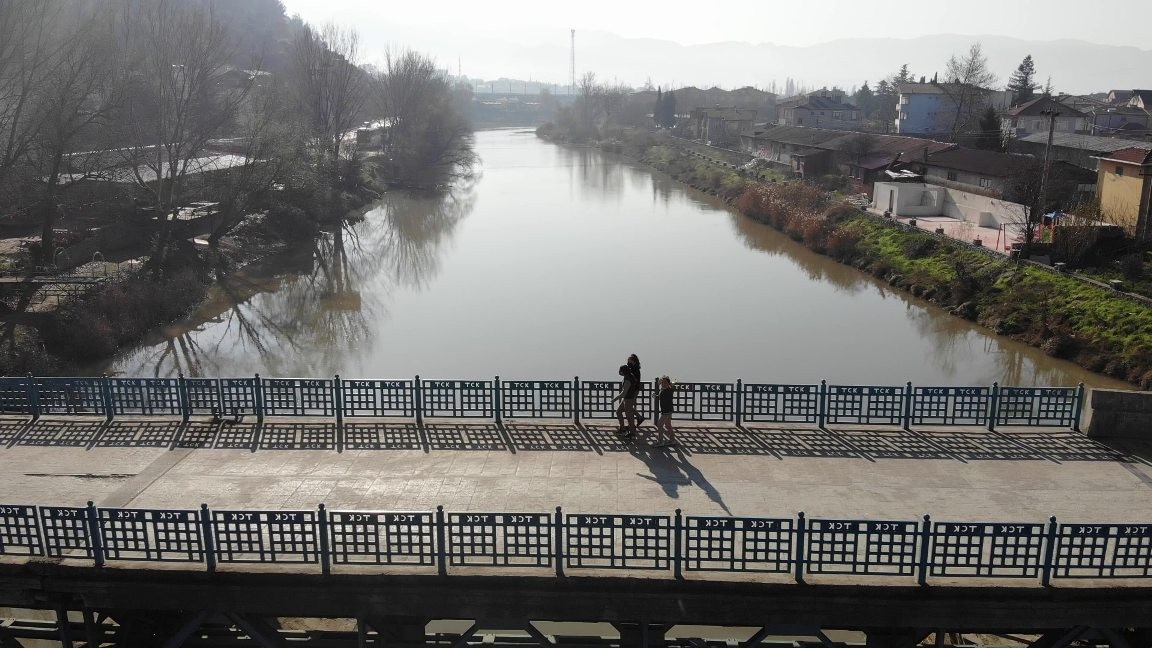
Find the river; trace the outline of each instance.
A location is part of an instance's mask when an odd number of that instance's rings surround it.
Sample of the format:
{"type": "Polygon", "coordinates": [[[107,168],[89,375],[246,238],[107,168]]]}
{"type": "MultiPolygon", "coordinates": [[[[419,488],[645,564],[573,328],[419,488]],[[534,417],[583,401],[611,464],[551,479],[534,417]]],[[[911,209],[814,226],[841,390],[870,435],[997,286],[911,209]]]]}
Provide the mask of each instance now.
{"type": "Polygon", "coordinates": [[[640,355],[646,375],[668,374],[679,380],[801,383],[822,380],[844,384],[987,385],[1074,385],[1131,388],[992,333],[808,250],[774,230],[736,214],[717,201],[646,168],[599,151],[552,145],[521,129],[477,132],[476,149],[482,161],[476,177],[441,195],[392,192],[366,212],[364,220],[305,249],[274,257],[227,280],[197,312],[115,357],[103,370],[126,376],[220,375],[312,376],[463,378],[611,378],[629,352],[640,355]]]}

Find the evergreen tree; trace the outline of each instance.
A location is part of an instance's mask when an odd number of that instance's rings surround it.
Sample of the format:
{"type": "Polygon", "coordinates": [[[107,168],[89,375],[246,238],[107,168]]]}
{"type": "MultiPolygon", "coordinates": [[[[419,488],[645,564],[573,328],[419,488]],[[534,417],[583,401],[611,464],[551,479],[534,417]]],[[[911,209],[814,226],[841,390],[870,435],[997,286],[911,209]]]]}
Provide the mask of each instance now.
{"type": "Polygon", "coordinates": [[[663,119],[663,97],[661,89],[658,87],[657,97],[656,97],[652,115],[655,123],[658,127],[663,125],[662,121],[663,119]]]}
{"type": "Polygon", "coordinates": [[[1002,144],[1000,125],[1000,118],[995,109],[992,105],[988,105],[978,121],[979,129],[979,133],[974,143],[977,148],[988,150],[1001,150],[1002,144]]]}
{"type": "Polygon", "coordinates": [[[1013,104],[1018,105],[1024,103],[1032,99],[1038,86],[1035,82],[1035,68],[1031,55],[1027,55],[1010,77],[1007,89],[1013,93],[1013,104]]]}
{"type": "Polygon", "coordinates": [[[869,115],[872,109],[874,101],[874,93],[866,80],[861,87],[854,93],[854,103],[866,117],[869,115]]]}
{"type": "Polygon", "coordinates": [[[908,64],[904,63],[899,70],[892,78],[892,85],[897,86],[903,83],[910,83],[914,81],[914,77],[910,71],[908,64]]]}
{"type": "Polygon", "coordinates": [[[673,128],[676,124],[676,99],[673,91],[671,90],[664,96],[663,109],[662,111],[663,119],[662,125],[666,128],[673,128]]]}

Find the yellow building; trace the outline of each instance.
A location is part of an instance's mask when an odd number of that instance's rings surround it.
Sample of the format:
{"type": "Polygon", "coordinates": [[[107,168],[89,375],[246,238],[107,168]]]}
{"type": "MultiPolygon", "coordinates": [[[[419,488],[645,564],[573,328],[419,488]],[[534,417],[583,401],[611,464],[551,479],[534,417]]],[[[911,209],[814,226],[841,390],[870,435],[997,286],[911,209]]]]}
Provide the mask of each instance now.
{"type": "Polygon", "coordinates": [[[1152,240],[1152,229],[1149,225],[1149,208],[1152,196],[1152,151],[1134,147],[1118,150],[1098,157],[1098,171],[1097,192],[1102,214],[1114,223],[1123,227],[1139,240],[1152,240]]]}

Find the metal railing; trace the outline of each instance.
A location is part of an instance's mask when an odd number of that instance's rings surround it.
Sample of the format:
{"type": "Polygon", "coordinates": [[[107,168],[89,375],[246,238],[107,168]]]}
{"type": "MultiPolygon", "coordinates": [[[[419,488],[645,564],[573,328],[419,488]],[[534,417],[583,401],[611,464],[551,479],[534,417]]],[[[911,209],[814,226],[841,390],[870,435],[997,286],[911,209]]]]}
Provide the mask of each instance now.
{"type": "MultiPolygon", "coordinates": [[[[334,417],[338,425],[346,418],[366,417],[435,418],[471,418],[497,421],[519,418],[581,420],[614,418],[617,381],[555,380],[448,380],[406,379],[268,378],[257,376],[226,378],[0,377],[0,413],[38,415],[179,416],[185,419],[195,415],[275,417],[334,417]]],[[[1082,384],[1075,387],[949,387],[896,385],[780,384],[737,382],[680,382],[674,395],[675,417],[680,420],[744,423],[874,424],[909,428],[914,425],[982,425],[991,430],[999,426],[1059,426],[1079,430],[1085,396],[1082,384]]],[[[654,385],[644,382],[638,399],[642,413],[655,414],[654,385]]]]}
{"type": "Polygon", "coordinates": [[[0,505],[0,555],[57,557],[90,560],[98,567],[116,561],[184,563],[212,570],[230,563],[280,564],[327,573],[349,566],[398,566],[444,575],[458,568],[538,568],[564,577],[566,570],[613,569],[670,572],[679,579],[687,572],[783,574],[799,583],[811,576],[836,575],[861,580],[904,578],[925,585],[931,580],[960,578],[1029,579],[1048,586],[1055,579],[1146,579],[1152,577],[1152,524],[1103,524],[1043,522],[934,521],[927,514],[921,519],[866,520],[795,517],[728,517],[683,515],[678,508],[673,515],[565,513],[559,506],[550,512],[446,513],[443,508],[415,512],[331,511],[322,504],[312,510],[212,510],[206,505],[182,510],[96,507],[91,501],[84,507],[0,505]]]}

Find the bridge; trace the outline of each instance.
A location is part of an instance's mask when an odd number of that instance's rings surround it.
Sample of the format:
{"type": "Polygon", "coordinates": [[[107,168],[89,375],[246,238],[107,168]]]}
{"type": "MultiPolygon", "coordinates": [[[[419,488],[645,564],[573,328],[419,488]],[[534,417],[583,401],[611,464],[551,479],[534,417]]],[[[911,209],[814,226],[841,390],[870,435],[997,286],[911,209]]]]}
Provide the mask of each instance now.
{"type": "Polygon", "coordinates": [[[1152,468],[1146,459],[1096,442],[1077,431],[1085,402],[1084,388],[948,387],[893,385],[686,383],[676,395],[680,448],[668,450],[616,437],[611,405],[616,383],[605,381],[424,380],[251,378],[4,378],[0,387],[0,605],[49,612],[48,617],[0,624],[0,642],[53,637],[66,646],[136,638],[140,645],[279,645],[300,640],[319,645],[518,643],[565,644],[575,632],[545,622],[611,622],[615,635],[580,640],[593,645],[686,645],[672,626],[685,623],[750,627],[741,645],[802,641],[827,647],[854,642],[831,629],[853,629],[869,645],[958,644],[949,632],[1017,633],[1041,648],[1061,648],[1074,642],[1146,647],[1152,606],[1152,468]],[[348,619],[345,629],[293,630],[273,618],[318,617],[348,619]],[[433,618],[471,620],[453,632],[434,632],[433,618]]]}

